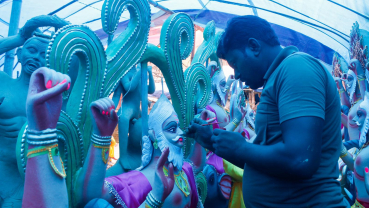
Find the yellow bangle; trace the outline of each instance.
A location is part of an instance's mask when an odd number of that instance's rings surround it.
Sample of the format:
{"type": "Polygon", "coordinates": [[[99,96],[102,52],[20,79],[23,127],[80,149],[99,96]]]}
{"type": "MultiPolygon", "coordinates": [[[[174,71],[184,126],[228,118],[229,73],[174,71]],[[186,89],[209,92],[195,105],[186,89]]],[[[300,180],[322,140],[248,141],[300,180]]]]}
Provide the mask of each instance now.
{"type": "Polygon", "coordinates": [[[107,164],[109,157],[110,156],[106,157],[106,155],[107,151],[109,153],[110,146],[104,146],[93,144],[94,147],[100,149],[102,149],[102,159],[105,164],[107,164]]]}
{"type": "Polygon", "coordinates": [[[45,154],[48,154],[49,163],[56,174],[65,179],[66,175],[63,162],[61,158],[59,157],[61,161],[61,165],[62,171],[59,171],[57,168],[53,159],[53,156],[59,156],[58,145],[59,144],[56,144],[52,145],[44,147],[37,147],[29,150],[27,154],[27,157],[30,158],[38,156],[45,154]]]}

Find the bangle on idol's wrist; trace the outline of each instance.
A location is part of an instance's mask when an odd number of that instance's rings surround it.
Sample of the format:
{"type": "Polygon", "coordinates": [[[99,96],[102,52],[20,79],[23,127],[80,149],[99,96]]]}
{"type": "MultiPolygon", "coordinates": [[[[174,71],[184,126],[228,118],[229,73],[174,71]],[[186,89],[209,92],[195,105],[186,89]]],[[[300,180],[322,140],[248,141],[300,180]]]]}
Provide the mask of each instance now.
{"type": "Polygon", "coordinates": [[[348,154],[347,148],[342,144],[340,155],[340,158],[346,157],[348,154]]]}
{"type": "Polygon", "coordinates": [[[152,193],[152,191],[150,191],[146,198],[146,200],[147,204],[153,208],[161,208],[163,204],[164,203],[156,199],[152,193]]]}
{"type": "Polygon", "coordinates": [[[346,91],[343,89],[339,89],[339,91],[340,95],[342,93],[346,91]]]}
{"type": "Polygon", "coordinates": [[[64,167],[63,161],[61,159],[59,155],[58,145],[57,143],[52,145],[46,146],[38,146],[34,148],[28,150],[27,157],[28,159],[34,157],[35,157],[46,154],[48,155],[48,159],[51,166],[55,173],[62,178],[64,178],[66,177],[66,173],[64,167]],[[61,162],[61,171],[59,171],[55,164],[53,156],[57,156],[60,158],[61,162]]]}
{"type": "Polygon", "coordinates": [[[101,146],[110,146],[111,142],[111,136],[101,136],[94,134],[92,134],[91,142],[96,145],[101,146]]]}
{"type": "Polygon", "coordinates": [[[110,154],[109,153],[111,141],[111,136],[101,136],[94,134],[92,134],[92,136],[91,141],[94,147],[102,150],[102,159],[105,164],[107,164],[109,158],[110,157],[106,155],[106,153],[110,154]]]}
{"type": "Polygon", "coordinates": [[[57,135],[57,130],[55,129],[47,129],[39,131],[27,129],[27,143],[31,145],[38,146],[43,145],[47,145],[54,144],[58,142],[57,135]]]}
{"type": "Polygon", "coordinates": [[[362,81],[365,80],[365,74],[360,74],[362,75],[357,75],[357,77],[358,81],[362,81]]]}
{"type": "Polygon", "coordinates": [[[235,126],[232,131],[234,131],[238,126],[240,122],[237,118],[235,118],[232,120],[232,124],[235,126]]]}

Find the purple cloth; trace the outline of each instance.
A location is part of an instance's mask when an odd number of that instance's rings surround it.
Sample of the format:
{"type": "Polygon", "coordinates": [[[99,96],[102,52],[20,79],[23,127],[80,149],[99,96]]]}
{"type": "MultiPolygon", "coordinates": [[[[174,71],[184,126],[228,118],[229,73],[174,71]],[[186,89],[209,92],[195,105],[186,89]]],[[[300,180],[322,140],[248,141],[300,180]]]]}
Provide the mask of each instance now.
{"type": "Polygon", "coordinates": [[[211,154],[206,162],[206,164],[211,165],[215,168],[218,173],[221,174],[225,173],[224,167],[223,164],[223,159],[218,156],[215,154],[213,153],[209,153],[211,154]]]}
{"type": "Polygon", "coordinates": [[[196,208],[198,203],[199,198],[198,197],[196,182],[194,175],[193,170],[190,164],[186,162],[185,161],[182,167],[183,172],[184,171],[187,176],[188,180],[191,190],[191,204],[190,208],[196,208]]]}
{"type": "MultiPolygon", "coordinates": [[[[105,179],[109,187],[114,195],[116,199],[116,205],[114,206],[133,208],[138,208],[145,200],[148,194],[152,189],[151,185],[147,179],[145,175],[138,171],[135,170],[115,176],[109,177],[105,179]]],[[[188,180],[191,190],[191,204],[190,208],[196,208],[199,200],[197,191],[196,182],[191,165],[185,161],[182,167],[184,172],[187,176],[188,180]]]]}
{"type": "MultiPolygon", "coordinates": [[[[145,201],[146,197],[152,189],[150,184],[145,175],[138,171],[135,170],[115,176],[108,177],[105,180],[112,185],[118,195],[118,196],[114,194],[114,189],[113,194],[115,195],[117,204],[119,207],[120,198],[128,208],[137,208],[145,201]]],[[[121,207],[125,207],[122,204],[121,207]]]]}

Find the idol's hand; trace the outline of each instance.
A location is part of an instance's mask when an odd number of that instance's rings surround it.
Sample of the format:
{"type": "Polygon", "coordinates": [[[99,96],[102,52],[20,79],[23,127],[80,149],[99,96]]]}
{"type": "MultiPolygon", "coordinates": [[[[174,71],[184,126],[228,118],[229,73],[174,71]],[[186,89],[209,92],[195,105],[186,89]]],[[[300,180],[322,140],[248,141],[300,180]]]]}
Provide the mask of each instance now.
{"type": "Polygon", "coordinates": [[[56,30],[66,25],[70,24],[69,22],[56,16],[46,15],[41,15],[32,18],[26,22],[26,23],[20,30],[19,34],[22,38],[27,39],[33,36],[33,32],[37,30],[37,28],[42,27],[48,26],[55,27],[55,31],[56,30]]]}
{"type": "Polygon", "coordinates": [[[236,151],[237,151],[238,147],[240,147],[245,143],[247,143],[245,139],[240,133],[223,130],[219,129],[215,129],[212,137],[211,138],[213,148],[213,152],[218,156],[223,158],[227,160],[233,155],[230,155],[236,151]]]}
{"type": "Polygon", "coordinates": [[[338,89],[342,89],[343,87],[342,86],[342,82],[341,78],[337,77],[333,77],[334,80],[338,89]]]}
{"type": "Polygon", "coordinates": [[[211,139],[213,132],[212,125],[207,125],[209,124],[205,121],[198,118],[196,118],[192,120],[190,125],[186,131],[184,132],[184,136],[195,139],[196,142],[198,143],[203,147],[212,151],[213,148],[212,144],[211,139]]]}
{"type": "Polygon", "coordinates": [[[118,117],[116,112],[115,111],[115,107],[114,103],[111,99],[107,97],[108,98],[102,98],[93,102],[90,104],[90,108],[92,116],[93,132],[98,135],[101,136],[111,136],[113,133],[116,126],[118,122],[118,117]]]}
{"type": "Polygon", "coordinates": [[[229,88],[235,80],[235,76],[233,75],[229,75],[228,80],[227,78],[226,88],[229,89],[229,88]]]}
{"type": "Polygon", "coordinates": [[[247,112],[246,106],[244,100],[243,102],[242,97],[240,97],[238,101],[238,105],[237,108],[241,115],[241,120],[244,118],[247,112]]]}
{"type": "Polygon", "coordinates": [[[358,75],[364,75],[364,71],[362,67],[361,68],[361,63],[356,59],[351,59],[349,65],[349,69],[350,69],[358,75]]]}
{"type": "Polygon", "coordinates": [[[65,75],[45,67],[43,67],[36,70],[31,76],[27,99],[26,105],[26,109],[28,125],[29,129],[39,131],[44,130],[48,128],[52,129],[56,128],[57,122],[59,118],[62,105],[62,92],[68,90],[70,86],[70,79],[68,75],[65,75]]]}
{"type": "Polygon", "coordinates": [[[163,168],[165,163],[167,162],[169,153],[169,148],[166,148],[162,153],[157,163],[155,175],[154,186],[152,192],[155,197],[162,202],[166,201],[165,200],[169,195],[173,189],[174,187],[174,169],[172,164],[171,162],[168,166],[168,176],[167,178],[164,174],[163,168]]]}
{"type": "Polygon", "coordinates": [[[219,69],[217,65],[217,62],[213,61],[211,61],[208,65],[207,70],[209,74],[210,72],[210,76],[211,78],[218,69],[219,69]]]}
{"type": "Polygon", "coordinates": [[[200,115],[200,118],[208,123],[210,123],[214,121],[215,119],[216,121],[216,117],[215,113],[211,112],[213,111],[207,110],[203,110],[200,115]]]}

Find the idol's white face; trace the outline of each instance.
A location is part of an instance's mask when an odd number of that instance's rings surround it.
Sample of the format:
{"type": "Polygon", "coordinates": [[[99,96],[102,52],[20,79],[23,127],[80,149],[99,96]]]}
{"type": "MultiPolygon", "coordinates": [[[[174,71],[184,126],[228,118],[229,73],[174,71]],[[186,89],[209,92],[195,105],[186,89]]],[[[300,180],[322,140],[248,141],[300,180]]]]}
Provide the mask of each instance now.
{"type": "Polygon", "coordinates": [[[162,131],[167,140],[172,144],[178,147],[182,147],[184,143],[183,139],[181,136],[182,133],[183,135],[183,131],[180,129],[179,120],[176,113],[174,112],[173,112],[170,117],[166,119],[162,125],[162,131]]]}
{"type": "Polygon", "coordinates": [[[347,78],[346,85],[348,88],[348,90],[349,88],[350,90],[353,85],[354,81],[354,77],[352,75],[348,75],[347,78]]]}
{"type": "Polygon", "coordinates": [[[226,81],[224,77],[220,82],[219,85],[220,90],[224,93],[226,91],[225,87],[226,89],[226,81]]]}
{"type": "Polygon", "coordinates": [[[362,128],[363,128],[365,120],[367,113],[365,109],[360,107],[359,107],[357,111],[357,115],[355,116],[353,120],[353,121],[358,125],[360,132],[362,128]]]}

